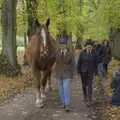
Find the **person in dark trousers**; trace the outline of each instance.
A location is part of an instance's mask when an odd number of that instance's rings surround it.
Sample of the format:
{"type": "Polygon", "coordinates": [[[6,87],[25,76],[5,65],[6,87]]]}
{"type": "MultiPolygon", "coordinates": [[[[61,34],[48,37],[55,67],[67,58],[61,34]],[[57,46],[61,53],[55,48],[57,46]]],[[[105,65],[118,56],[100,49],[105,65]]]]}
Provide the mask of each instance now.
{"type": "Polygon", "coordinates": [[[86,103],[87,102],[89,104],[90,104],[92,100],[92,86],[93,78],[95,74],[97,71],[97,55],[94,49],[93,48],[93,43],[90,41],[89,41],[85,43],[85,48],[81,51],[78,62],[78,67],[77,65],[78,72],[81,76],[82,83],[82,87],[84,95],[84,99],[86,103]]]}
{"type": "Polygon", "coordinates": [[[105,71],[106,75],[108,72],[108,65],[110,62],[112,58],[111,48],[110,47],[108,41],[104,41],[103,44],[103,48],[104,46],[103,51],[104,51],[103,58],[103,64],[105,71]]]}

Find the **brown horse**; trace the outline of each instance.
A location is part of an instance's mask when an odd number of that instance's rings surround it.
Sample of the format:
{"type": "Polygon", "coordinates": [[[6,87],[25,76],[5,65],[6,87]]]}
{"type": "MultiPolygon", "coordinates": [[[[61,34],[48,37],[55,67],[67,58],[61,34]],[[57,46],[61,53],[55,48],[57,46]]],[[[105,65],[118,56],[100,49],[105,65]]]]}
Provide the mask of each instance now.
{"type": "Polygon", "coordinates": [[[37,20],[36,23],[36,31],[32,36],[30,41],[29,42],[25,52],[24,59],[24,60],[28,62],[32,69],[33,74],[36,80],[37,93],[36,94],[36,105],[40,107],[42,107],[44,105],[43,102],[45,95],[45,89],[47,81],[48,78],[50,87],[51,87],[51,69],[53,65],[55,62],[55,42],[52,38],[49,33],[49,29],[48,29],[50,22],[49,18],[46,23],[46,24],[41,25],[37,20]]]}

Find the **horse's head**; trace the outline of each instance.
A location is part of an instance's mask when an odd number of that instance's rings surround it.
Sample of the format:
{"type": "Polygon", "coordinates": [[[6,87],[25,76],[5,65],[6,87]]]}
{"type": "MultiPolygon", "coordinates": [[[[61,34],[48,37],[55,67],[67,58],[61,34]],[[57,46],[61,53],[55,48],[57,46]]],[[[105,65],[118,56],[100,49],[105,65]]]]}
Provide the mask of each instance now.
{"type": "Polygon", "coordinates": [[[49,18],[45,24],[40,24],[36,19],[36,33],[39,35],[40,39],[40,49],[41,55],[42,53],[45,54],[48,50],[48,46],[49,42],[48,44],[49,40],[49,31],[48,27],[49,29],[50,20],[49,18]]]}

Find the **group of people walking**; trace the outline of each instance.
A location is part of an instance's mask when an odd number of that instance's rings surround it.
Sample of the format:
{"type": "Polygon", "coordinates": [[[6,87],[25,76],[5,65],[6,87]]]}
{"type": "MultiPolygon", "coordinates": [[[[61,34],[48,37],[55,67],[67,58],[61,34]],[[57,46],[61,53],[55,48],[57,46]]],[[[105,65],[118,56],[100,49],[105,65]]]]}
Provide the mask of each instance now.
{"type": "Polygon", "coordinates": [[[92,100],[92,85],[94,77],[94,76],[98,75],[103,78],[107,73],[108,65],[111,59],[111,51],[109,46],[107,42],[106,41],[103,43],[94,42],[91,40],[87,40],[84,45],[84,47],[80,50],[79,57],[74,56],[74,52],[69,50],[69,48],[62,48],[58,49],[57,54],[55,67],[57,83],[58,87],[60,102],[60,107],[65,108],[66,113],[67,112],[70,111],[71,93],[71,85],[72,81],[75,71],[77,71],[77,74],[80,74],[83,92],[83,96],[85,103],[90,104],[92,100]]]}
{"type": "Polygon", "coordinates": [[[89,104],[92,100],[92,85],[94,77],[94,76],[98,75],[101,78],[105,77],[106,73],[107,75],[108,65],[111,60],[111,51],[109,45],[105,43],[95,43],[90,40],[88,40],[85,44],[84,48],[81,52],[78,60],[77,68],[78,72],[81,76],[83,92],[84,96],[84,100],[89,104]]]}

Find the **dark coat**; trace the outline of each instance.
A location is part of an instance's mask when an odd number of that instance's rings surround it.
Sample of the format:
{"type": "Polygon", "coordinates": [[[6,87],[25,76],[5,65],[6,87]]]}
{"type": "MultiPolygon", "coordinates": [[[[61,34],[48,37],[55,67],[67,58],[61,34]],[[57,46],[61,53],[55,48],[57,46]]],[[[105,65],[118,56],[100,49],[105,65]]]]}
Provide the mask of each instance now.
{"type": "Polygon", "coordinates": [[[120,71],[116,71],[113,76],[112,87],[113,92],[112,97],[112,103],[113,105],[117,105],[120,106],[120,71]]]}
{"type": "Polygon", "coordinates": [[[91,54],[87,53],[86,50],[83,50],[80,54],[78,62],[78,64],[77,68],[79,73],[84,72],[91,72],[96,73],[97,71],[98,58],[96,53],[93,49],[91,52],[91,54]]]}
{"type": "Polygon", "coordinates": [[[111,50],[109,46],[104,46],[103,49],[104,53],[103,51],[103,60],[102,60],[104,64],[108,64],[111,60],[112,57],[111,50]]]}
{"type": "Polygon", "coordinates": [[[98,61],[99,63],[103,62],[104,50],[104,49],[103,45],[99,44],[98,44],[95,49],[96,52],[98,57],[98,61]]]}
{"type": "Polygon", "coordinates": [[[67,52],[67,54],[65,56],[61,54],[58,53],[56,59],[56,77],[71,78],[73,77],[74,67],[74,57],[72,53],[71,52],[67,52]]]}
{"type": "Polygon", "coordinates": [[[101,63],[106,64],[107,64],[111,61],[112,55],[111,54],[111,50],[109,46],[106,46],[102,44],[98,44],[95,49],[96,52],[98,57],[99,63],[103,62],[101,63]]]}

